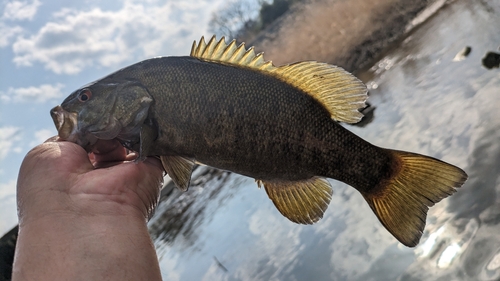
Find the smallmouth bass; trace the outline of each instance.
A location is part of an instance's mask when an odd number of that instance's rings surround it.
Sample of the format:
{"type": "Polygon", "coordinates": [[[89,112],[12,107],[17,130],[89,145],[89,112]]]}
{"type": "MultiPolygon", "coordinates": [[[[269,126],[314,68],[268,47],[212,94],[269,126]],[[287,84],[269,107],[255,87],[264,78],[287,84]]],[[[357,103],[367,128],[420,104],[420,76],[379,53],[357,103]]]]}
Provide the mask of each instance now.
{"type": "Polygon", "coordinates": [[[180,190],[187,190],[195,161],[254,178],[265,190],[281,214],[296,223],[311,224],[321,219],[331,199],[332,189],[326,178],[339,180],[357,189],[363,196],[380,221],[393,236],[406,246],[412,247],[418,244],[424,228],[428,208],[456,191],[467,179],[466,173],[459,168],[436,159],[418,154],[381,148],[368,143],[341,126],[337,122],[356,123],[363,117],[359,110],[365,106],[367,90],[364,84],[351,74],[336,66],[312,61],[295,63],[278,67],[242,44],[237,46],[234,40],[227,45],[223,37],[219,42],[213,37],[208,43],[202,38],[198,44],[194,43],[189,57],[159,57],[143,61],[124,68],[75,91],[50,112],[61,139],[77,143],[89,151],[98,139],[117,139],[126,147],[139,153],[139,160],[149,156],[159,156],[166,171],[180,190]]]}

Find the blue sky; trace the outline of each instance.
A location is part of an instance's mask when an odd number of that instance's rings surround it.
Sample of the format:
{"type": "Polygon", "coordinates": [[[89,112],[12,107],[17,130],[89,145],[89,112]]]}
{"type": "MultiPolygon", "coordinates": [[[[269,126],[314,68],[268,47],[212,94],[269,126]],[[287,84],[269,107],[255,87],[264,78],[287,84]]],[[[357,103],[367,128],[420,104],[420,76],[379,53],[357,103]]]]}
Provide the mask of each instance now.
{"type": "Polygon", "coordinates": [[[16,0],[12,1],[0,0],[0,233],[4,232],[17,223],[15,196],[15,186],[20,165],[24,156],[30,149],[57,133],[49,114],[49,110],[77,88],[127,65],[155,56],[188,55],[193,40],[198,40],[202,35],[211,36],[208,30],[208,23],[213,12],[222,9],[228,2],[223,0],[195,0],[189,1],[161,0],[73,1],[16,0]]]}

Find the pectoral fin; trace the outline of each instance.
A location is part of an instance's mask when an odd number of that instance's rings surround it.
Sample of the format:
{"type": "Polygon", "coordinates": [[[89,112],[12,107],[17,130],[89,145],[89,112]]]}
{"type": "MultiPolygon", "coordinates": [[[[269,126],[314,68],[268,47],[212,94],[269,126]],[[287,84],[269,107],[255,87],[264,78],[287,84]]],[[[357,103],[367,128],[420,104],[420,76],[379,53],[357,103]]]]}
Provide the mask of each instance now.
{"type": "Polygon", "coordinates": [[[282,215],[283,215],[293,222],[303,224],[312,224],[321,219],[329,204],[332,194],[332,190],[331,186],[327,180],[323,178],[314,177],[308,180],[287,182],[268,182],[257,180],[259,186],[263,184],[268,195],[282,215]]]}
{"type": "Polygon", "coordinates": [[[176,156],[160,156],[160,159],[165,170],[177,187],[182,191],[187,191],[190,183],[191,175],[194,164],[195,165],[194,161],[182,157],[176,156]]]}
{"type": "Polygon", "coordinates": [[[141,126],[140,135],[140,143],[139,156],[137,160],[135,161],[142,161],[146,159],[146,157],[150,155],[150,151],[153,145],[153,143],[156,139],[158,134],[158,130],[153,126],[150,124],[146,123],[141,126]]]}

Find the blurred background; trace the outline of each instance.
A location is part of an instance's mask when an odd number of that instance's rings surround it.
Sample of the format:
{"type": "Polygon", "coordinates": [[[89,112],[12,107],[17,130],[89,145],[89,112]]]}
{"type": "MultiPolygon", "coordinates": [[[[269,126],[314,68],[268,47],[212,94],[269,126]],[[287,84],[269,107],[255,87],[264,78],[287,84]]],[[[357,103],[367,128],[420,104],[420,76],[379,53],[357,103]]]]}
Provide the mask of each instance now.
{"type": "MultiPolygon", "coordinates": [[[[162,194],[162,201],[148,227],[157,249],[164,280],[500,280],[500,72],[498,68],[500,61],[500,2],[493,0],[430,0],[408,1],[382,0],[264,0],[122,1],[3,1],[0,5],[0,233],[6,233],[16,225],[15,185],[20,164],[28,150],[56,133],[48,112],[75,89],[122,67],[153,56],[188,55],[193,41],[213,34],[244,41],[278,65],[304,60],[315,60],[337,64],[354,73],[368,85],[370,98],[365,120],[356,126],[344,125],[350,130],[375,145],[426,154],[462,167],[470,178],[457,193],[430,209],[425,232],[419,246],[413,249],[402,246],[383,228],[361,196],[352,187],[331,180],[334,190],[332,201],[323,219],[312,226],[295,225],[280,215],[263,190],[258,189],[253,179],[206,167],[196,168],[189,192],[182,193],[167,183],[162,194]]],[[[0,273],[7,268],[16,230],[0,239],[0,273]]]]}

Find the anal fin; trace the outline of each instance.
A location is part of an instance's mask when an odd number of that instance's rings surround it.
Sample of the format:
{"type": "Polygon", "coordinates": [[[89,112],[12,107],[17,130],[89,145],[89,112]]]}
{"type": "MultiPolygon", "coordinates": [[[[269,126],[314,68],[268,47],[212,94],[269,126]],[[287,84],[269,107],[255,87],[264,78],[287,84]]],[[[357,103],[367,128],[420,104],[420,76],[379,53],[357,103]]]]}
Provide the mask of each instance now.
{"type": "Polygon", "coordinates": [[[178,188],[182,191],[187,191],[190,183],[191,175],[194,164],[195,165],[194,161],[178,156],[159,156],[164,169],[178,188]]]}
{"type": "Polygon", "coordinates": [[[321,219],[329,204],[333,192],[330,184],[325,178],[314,177],[310,179],[299,181],[266,181],[256,180],[259,186],[263,184],[268,195],[282,215],[286,217],[293,222],[303,224],[312,224],[321,219]]]}

